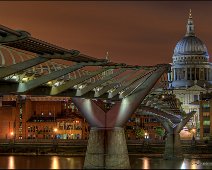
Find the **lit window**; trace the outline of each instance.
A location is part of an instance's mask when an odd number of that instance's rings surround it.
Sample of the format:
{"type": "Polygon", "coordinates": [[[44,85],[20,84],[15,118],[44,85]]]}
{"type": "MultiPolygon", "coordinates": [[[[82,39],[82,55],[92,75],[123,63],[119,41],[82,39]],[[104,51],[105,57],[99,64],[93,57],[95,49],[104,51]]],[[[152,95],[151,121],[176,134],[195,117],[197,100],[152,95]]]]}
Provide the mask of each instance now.
{"type": "Polygon", "coordinates": [[[208,112],[203,112],[203,116],[205,117],[209,117],[210,115],[210,113],[208,112]]]}
{"type": "Polygon", "coordinates": [[[208,119],[207,121],[203,121],[203,125],[210,125],[210,121],[208,119]]]}

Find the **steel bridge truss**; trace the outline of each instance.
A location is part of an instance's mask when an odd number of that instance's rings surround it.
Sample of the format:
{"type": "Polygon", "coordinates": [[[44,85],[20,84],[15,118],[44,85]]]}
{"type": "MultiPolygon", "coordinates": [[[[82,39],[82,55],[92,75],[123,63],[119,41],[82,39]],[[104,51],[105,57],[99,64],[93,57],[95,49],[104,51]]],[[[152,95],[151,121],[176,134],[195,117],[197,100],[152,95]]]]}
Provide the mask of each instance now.
{"type": "Polygon", "coordinates": [[[114,100],[120,100],[134,93],[138,87],[142,85],[150,76],[156,72],[158,68],[165,67],[169,70],[169,65],[165,64],[153,66],[132,66],[121,63],[115,63],[111,62],[106,59],[98,59],[81,53],[77,50],[68,50],[32,37],[27,31],[19,31],[13,30],[2,25],[0,25],[0,47],[1,51],[0,54],[1,58],[0,77],[0,95],[8,95],[12,94],[19,95],[54,96],[64,96],[90,98],[100,98],[114,100]],[[89,66],[95,67],[95,70],[90,71],[89,66]],[[7,50],[7,55],[2,52],[7,50]],[[7,62],[8,58],[12,61],[7,62]],[[64,62],[59,62],[58,60],[62,61],[64,62]],[[68,61],[71,64],[67,64],[68,61]]]}

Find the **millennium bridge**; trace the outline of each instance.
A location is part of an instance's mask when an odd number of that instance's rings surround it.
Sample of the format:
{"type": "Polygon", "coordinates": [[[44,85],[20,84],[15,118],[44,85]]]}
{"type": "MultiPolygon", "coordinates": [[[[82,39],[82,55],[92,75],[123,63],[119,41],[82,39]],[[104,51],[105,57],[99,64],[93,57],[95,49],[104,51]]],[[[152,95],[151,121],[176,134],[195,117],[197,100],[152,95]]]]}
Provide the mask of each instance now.
{"type": "Polygon", "coordinates": [[[170,64],[160,64],[153,66],[128,65],[123,63],[115,63],[108,60],[108,56],[104,59],[95,58],[81,53],[77,50],[63,48],[32,37],[29,32],[18,30],[14,30],[0,24],[0,107],[4,96],[10,95],[17,96],[20,101],[23,96],[38,96],[42,97],[49,96],[65,96],[72,97],[74,103],[82,114],[86,119],[91,127],[84,164],[84,168],[95,169],[95,168],[116,169],[129,169],[130,166],[125,136],[123,127],[126,122],[132,113],[147,114],[154,115],[162,124],[168,133],[165,146],[164,159],[170,159],[183,158],[179,134],[181,129],[194,114],[194,112],[185,115],[177,106],[173,94],[162,95],[154,92],[156,85],[164,80],[165,75],[170,71],[170,64]],[[107,113],[100,107],[96,101],[97,99],[101,101],[115,103],[107,113]],[[5,51],[6,55],[1,51],[5,51]]]}

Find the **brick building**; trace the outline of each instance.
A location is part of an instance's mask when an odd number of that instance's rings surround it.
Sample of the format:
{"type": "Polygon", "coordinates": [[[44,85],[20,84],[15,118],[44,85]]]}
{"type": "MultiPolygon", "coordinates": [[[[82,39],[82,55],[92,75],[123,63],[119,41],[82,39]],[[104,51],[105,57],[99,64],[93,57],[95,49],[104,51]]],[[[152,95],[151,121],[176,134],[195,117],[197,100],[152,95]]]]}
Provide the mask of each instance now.
{"type": "Polygon", "coordinates": [[[44,139],[52,138],[67,139],[87,139],[88,135],[88,125],[84,118],[80,115],[77,109],[71,101],[70,98],[52,97],[25,97],[19,98],[15,96],[4,96],[2,100],[2,107],[0,107],[0,139],[10,138],[21,139],[37,138],[44,139]]]}

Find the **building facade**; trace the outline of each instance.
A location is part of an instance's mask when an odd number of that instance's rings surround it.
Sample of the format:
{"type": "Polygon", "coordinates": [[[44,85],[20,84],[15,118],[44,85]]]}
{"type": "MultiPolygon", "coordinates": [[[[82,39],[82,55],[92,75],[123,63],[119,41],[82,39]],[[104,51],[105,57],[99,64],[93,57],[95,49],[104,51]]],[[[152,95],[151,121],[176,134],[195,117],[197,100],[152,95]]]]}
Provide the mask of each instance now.
{"type": "Polygon", "coordinates": [[[192,111],[196,111],[195,116],[189,121],[187,125],[188,129],[195,128],[197,133],[196,132],[197,138],[200,137],[200,125],[199,106],[191,104],[193,102],[199,100],[200,93],[205,93],[211,89],[212,85],[212,65],[209,61],[209,55],[207,51],[206,45],[197,37],[195,32],[193,18],[190,10],[188,21],[186,28],[186,33],[184,37],[175,45],[174,53],[172,58],[173,62],[171,64],[171,73],[168,74],[169,88],[172,89],[177,98],[179,98],[182,104],[182,107],[185,112],[188,113],[192,111]]]}
{"type": "Polygon", "coordinates": [[[212,123],[211,125],[212,119],[212,93],[208,93],[204,94],[201,94],[200,97],[200,101],[193,103],[199,105],[200,119],[200,139],[204,140],[208,140],[212,139],[212,123]]]}
{"type": "MultiPolygon", "coordinates": [[[[145,131],[146,135],[147,138],[151,140],[156,140],[161,139],[163,138],[156,133],[156,128],[161,127],[159,128],[163,128],[161,124],[154,116],[148,115],[141,115],[137,113],[134,113],[128,120],[125,126],[126,139],[131,140],[139,139],[138,138],[136,134],[136,130],[139,129],[143,129],[145,131]]],[[[145,138],[145,135],[142,137],[145,138]]]]}
{"type": "Polygon", "coordinates": [[[21,98],[18,98],[14,96],[3,96],[2,107],[0,107],[0,139],[12,139],[10,138],[19,139],[55,139],[53,138],[62,139],[87,139],[89,132],[89,128],[88,124],[83,117],[79,114],[78,110],[71,101],[71,98],[51,97],[33,97],[25,96],[21,98]]]}

